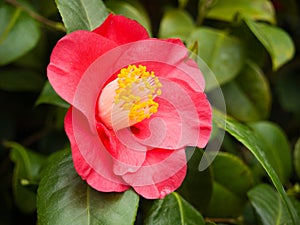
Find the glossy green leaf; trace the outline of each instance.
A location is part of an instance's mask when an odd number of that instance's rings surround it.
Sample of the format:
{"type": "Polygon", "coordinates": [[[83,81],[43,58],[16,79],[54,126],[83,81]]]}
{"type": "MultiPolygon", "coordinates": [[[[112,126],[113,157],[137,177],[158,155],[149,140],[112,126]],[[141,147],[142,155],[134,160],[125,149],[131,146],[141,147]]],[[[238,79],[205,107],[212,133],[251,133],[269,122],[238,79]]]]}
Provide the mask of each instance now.
{"type": "Polygon", "coordinates": [[[59,97],[54,90],[48,81],[45,84],[43,89],[41,93],[36,102],[36,105],[45,104],[50,104],[61,107],[66,108],[70,107],[69,106],[69,104],[59,97]]]}
{"type": "MultiPolygon", "coordinates": [[[[299,216],[300,214],[300,203],[299,198],[298,198],[295,196],[290,196],[290,199],[296,210],[298,214],[299,216]]],[[[300,186],[299,184],[298,189],[298,195],[300,192],[299,186],[300,186]]]]}
{"type": "Polygon", "coordinates": [[[278,224],[278,225],[283,224],[293,224],[289,214],[278,194],[277,194],[273,188],[268,185],[264,184],[262,184],[257,186],[248,192],[248,196],[252,205],[255,209],[261,220],[263,224],[263,225],[278,224]]]}
{"type": "Polygon", "coordinates": [[[237,39],[229,35],[222,31],[214,29],[201,27],[191,32],[187,42],[188,46],[194,45],[192,44],[198,41],[198,55],[202,58],[212,71],[215,75],[219,85],[221,85],[231,80],[239,73],[242,68],[244,64],[244,50],[241,42],[237,39]]]}
{"type": "Polygon", "coordinates": [[[205,81],[205,91],[207,92],[212,90],[218,87],[219,87],[219,83],[217,79],[215,74],[214,73],[204,61],[198,54],[196,61],[204,77],[205,81]]]}
{"type": "Polygon", "coordinates": [[[195,28],[194,22],[191,16],[186,11],[178,9],[172,9],[167,11],[166,11],[162,19],[160,24],[158,36],[161,38],[181,38],[182,40],[186,40],[191,31],[195,28]]]}
{"type": "Polygon", "coordinates": [[[245,206],[244,205],[243,216],[242,214],[243,218],[243,224],[249,225],[253,224],[254,225],[258,224],[261,225],[261,224],[257,215],[254,208],[253,207],[249,201],[248,200],[245,206]]]}
{"type": "Polygon", "coordinates": [[[247,165],[243,163],[241,159],[231,154],[227,153],[219,152],[217,156],[214,160],[212,164],[213,174],[214,179],[212,199],[207,208],[206,215],[214,217],[233,217],[237,216],[242,213],[244,203],[245,205],[247,191],[253,186],[254,180],[251,172],[247,165]]]}
{"type": "Polygon", "coordinates": [[[226,108],[228,113],[234,117],[242,121],[255,121],[265,119],[268,115],[270,110],[271,100],[271,96],[269,84],[263,73],[259,67],[255,64],[248,61],[243,69],[239,75],[234,81],[230,82],[222,87],[223,92],[226,103],[226,108]]]}
{"type": "Polygon", "coordinates": [[[205,222],[201,214],[194,208],[183,198],[177,193],[173,192],[167,196],[163,199],[151,201],[150,206],[147,211],[145,218],[144,225],[151,225],[155,224],[164,225],[204,225],[205,222]]]}
{"type": "Polygon", "coordinates": [[[71,153],[69,149],[55,153],[50,158],[47,165],[43,171],[41,180],[38,191],[37,205],[38,209],[38,219],[40,225],[50,224],[53,225],[81,225],[112,224],[129,225],[134,223],[139,203],[139,197],[134,191],[130,190],[123,193],[104,193],[96,191],[86,184],[77,174],[74,168],[71,153]]]}
{"type": "Polygon", "coordinates": [[[284,205],[287,209],[293,221],[292,225],[296,225],[298,221],[300,221],[296,211],[289,199],[283,187],[277,174],[265,156],[264,145],[261,140],[257,135],[250,127],[235,120],[229,117],[226,118],[223,114],[215,110],[214,115],[214,120],[220,127],[224,129],[233,136],[251,151],[251,152],[263,167],[269,176],[284,203],[284,205]],[[224,127],[224,119],[226,123],[224,127]]]}
{"type": "Polygon", "coordinates": [[[273,7],[272,2],[267,0],[238,0],[240,1],[232,0],[224,0],[220,1],[214,1],[209,10],[206,17],[220,20],[229,21],[229,22],[233,21],[237,14],[248,17],[255,20],[260,20],[267,21],[273,23],[275,22],[275,11],[273,7]]]}
{"type": "Polygon", "coordinates": [[[76,1],[62,0],[56,0],[56,3],[64,24],[68,33],[77,30],[92,30],[99,26],[106,18],[108,16],[108,12],[102,0],[80,0],[76,1]]]}
{"type": "Polygon", "coordinates": [[[187,151],[187,155],[193,152],[192,156],[188,162],[188,167],[186,176],[183,182],[178,191],[189,203],[199,210],[203,212],[207,206],[210,200],[212,195],[213,183],[213,176],[212,171],[210,167],[203,171],[199,171],[199,165],[201,160],[203,156],[203,150],[197,148],[193,151],[192,147],[188,147],[186,151],[187,151]]]}
{"type": "Polygon", "coordinates": [[[35,20],[31,18],[28,14],[24,12],[20,9],[7,4],[2,4],[0,7],[0,65],[4,65],[9,63],[13,61],[22,56],[36,46],[40,36],[40,31],[38,25],[35,20]]]}
{"type": "Polygon", "coordinates": [[[28,70],[14,69],[12,70],[5,70],[1,72],[0,77],[0,89],[8,91],[23,91],[36,92],[41,90],[43,86],[44,82],[44,79],[40,75],[30,71],[28,70]]]}
{"type": "Polygon", "coordinates": [[[264,47],[252,32],[246,25],[245,23],[241,23],[241,25],[240,29],[237,29],[237,31],[234,36],[241,37],[243,42],[243,43],[246,50],[245,52],[247,60],[248,60],[254,63],[260,67],[260,68],[264,68],[264,64],[265,66],[268,59],[268,53],[264,47]]]}
{"type": "Polygon", "coordinates": [[[265,157],[274,169],[279,177],[282,183],[286,183],[291,175],[292,167],[291,151],[288,140],[283,131],[278,126],[273,123],[265,121],[258,121],[260,122],[251,123],[250,126],[256,134],[259,140],[262,145],[265,157]]]}
{"type": "Polygon", "coordinates": [[[46,70],[45,69],[45,65],[48,64],[49,60],[49,38],[47,32],[42,32],[38,42],[34,48],[23,56],[15,61],[14,62],[14,66],[16,66],[21,69],[26,69],[34,71],[38,73],[39,73],[39,75],[45,79],[45,74],[46,70]]]}
{"type": "Polygon", "coordinates": [[[300,139],[299,137],[295,145],[294,152],[294,164],[295,170],[298,176],[299,179],[300,177],[300,139]]]}
{"type": "Polygon", "coordinates": [[[151,34],[151,25],[149,17],[146,10],[144,8],[138,1],[132,1],[126,0],[128,1],[120,0],[112,0],[105,2],[105,5],[116,14],[119,14],[135,20],[145,27],[149,34],[151,34]]]}
{"type": "Polygon", "coordinates": [[[37,153],[24,148],[24,147],[17,143],[13,142],[5,143],[6,147],[11,148],[10,157],[15,164],[13,176],[13,189],[14,199],[16,204],[20,210],[26,213],[31,213],[35,211],[36,207],[36,190],[40,177],[40,172],[43,165],[45,161],[45,157],[37,153]]]}
{"type": "Polygon", "coordinates": [[[265,23],[260,22],[256,22],[249,19],[245,19],[246,24],[266,49],[271,57],[273,70],[276,70],[284,64],[293,58],[295,52],[295,48],[293,42],[291,38],[285,31],[278,27],[273,26],[265,23]]]}
{"type": "Polygon", "coordinates": [[[245,197],[247,191],[251,188],[254,183],[253,177],[251,172],[247,165],[239,158],[232,154],[224,152],[219,152],[212,164],[213,173],[214,181],[225,187],[231,191],[235,194],[241,197],[245,197]]]}
{"type": "Polygon", "coordinates": [[[245,200],[236,195],[236,194],[218,183],[214,183],[213,190],[213,195],[211,201],[207,207],[207,210],[205,211],[205,215],[209,217],[215,217],[217,218],[222,217],[220,218],[235,217],[241,215],[245,201],[245,200]]]}

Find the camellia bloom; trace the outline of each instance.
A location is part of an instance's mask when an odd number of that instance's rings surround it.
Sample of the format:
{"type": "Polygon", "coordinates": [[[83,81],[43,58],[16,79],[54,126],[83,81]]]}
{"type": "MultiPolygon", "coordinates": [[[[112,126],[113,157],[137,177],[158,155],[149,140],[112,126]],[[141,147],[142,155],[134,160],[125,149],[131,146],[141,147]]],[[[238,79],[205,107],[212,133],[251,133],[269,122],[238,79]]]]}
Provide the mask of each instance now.
{"type": "Polygon", "coordinates": [[[204,80],[201,72],[194,61],[188,58],[188,51],[179,39],[169,39],[163,40],[150,38],[144,28],[136,22],[123,16],[109,15],[102,25],[92,31],[85,31],[81,30],[68,34],[59,41],[53,50],[47,70],[49,81],[57,93],[71,105],[65,119],[65,129],[71,144],[72,154],[75,168],[78,174],[91,186],[97,190],[105,192],[123,192],[131,187],[142,196],[149,199],[162,198],[179,187],[186,174],[186,161],[185,146],[197,146],[202,148],[207,144],[211,130],[211,109],[204,93],[204,80]]]}

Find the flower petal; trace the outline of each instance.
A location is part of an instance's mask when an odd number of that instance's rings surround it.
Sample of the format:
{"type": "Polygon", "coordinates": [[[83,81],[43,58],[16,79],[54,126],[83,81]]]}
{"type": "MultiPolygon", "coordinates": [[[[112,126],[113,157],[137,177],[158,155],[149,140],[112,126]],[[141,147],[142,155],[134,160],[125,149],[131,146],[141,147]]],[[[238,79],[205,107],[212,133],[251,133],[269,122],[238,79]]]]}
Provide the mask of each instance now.
{"type": "MultiPolygon", "coordinates": [[[[82,178],[82,179],[87,181],[91,186],[97,190],[107,192],[115,191],[116,192],[121,192],[126,190],[130,187],[120,178],[112,173],[112,164],[111,160],[108,155],[103,151],[100,157],[95,156],[96,160],[94,161],[99,165],[103,165],[101,168],[101,174],[90,164],[82,154],[78,146],[77,141],[74,134],[72,117],[72,108],[70,108],[67,113],[65,119],[65,130],[67,134],[71,144],[72,154],[74,165],[77,172],[82,178]]],[[[79,141],[85,141],[84,139],[79,141]]],[[[101,149],[98,150],[101,152],[101,149]]]]}
{"type": "MultiPolygon", "coordinates": [[[[167,63],[159,62],[142,62],[143,65],[146,66],[148,71],[154,71],[155,75],[171,81],[176,83],[180,83],[181,85],[188,86],[193,90],[199,92],[204,92],[205,86],[205,81],[203,76],[200,70],[195,61],[189,59],[188,60],[186,56],[182,55],[180,60],[176,61],[171,65],[167,63]]],[[[181,47],[174,47],[174,50],[181,50],[181,47]]]]}
{"type": "Polygon", "coordinates": [[[211,109],[205,94],[202,92],[196,92],[186,85],[185,81],[160,79],[162,85],[162,95],[154,99],[159,105],[157,113],[153,114],[149,120],[145,120],[135,125],[132,130],[139,143],[155,148],[178,149],[188,146],[197,146],[201,148],[206,145],[210,136],[211,128],[211,109]]]}
{"type": "Polygon", "coordinates": [[[175,174],[167,179],[167,180],[160,182],[156,184],[144,186],[135,186],[133,187],[136,192],[144,197],[144,198],[151,199],[163,198],[167,195],[179,188],[183,181],[185,177],[187,168],[185,166],[175,174]]]}
{"type": "Polygon", "coordinates": [[[100,27],[96,28],[93,32],[94,32],[113,41],[119,45],[127,43],[145,39],[149,38],[149,36],[145,28],[135,21],[133,20],[120,15],[116,15],[110,14],[100,27]]]}
{"type": "Polygon", "coordinates": [[[47,68],[47,74],[50,82],[53,87],[58,94],[64,99],[68,102],[72,104],[74,95],[79,82],[82,76],[86,70],[90,65],[96,59],[104,53],[113,48],[116,47],[116,43],[106,38],[96,34],[92,32],[80,30],[69,34],[62,38],[55,46],[51,55],[50,62],[47,68]]]}
{"type": "Polygon", "coordinates": [[[172,192],[178,188],[181,184],[186,174],[186,161],[185,150],[181,149],[176,151],[169,151],[165,149],[154,149],[147,152],[147,157],[145,162],[141,168],[137,172],[133,174],[127,174],[122,178],[129,184],[134,188],[136,192],[140,194],[144,197],[150,199],[162,198],[166,195],[172,192]]]}
{"type": "MultiPolygon", "coordinates": [[[[193,52],[188,52],[188,50],[180,39],[172,38],[168,38],[170,39],[165,39],[164,41],[181,46],[181,51],[186,52],[186,53],[183,57],[181,56],[182,61],[177,62],[179,63],[172,65],[174,66],[178,69],[183,71],[184,73],[179,74],[177,73],[181,71],[176,70],[171,73],[160,73],[162,77],[163,76],[169,79],[178,79],[182,81],[184,81],[191,86],[194,90],[198,90],[199,86],[203,92],[205,88],[205,80],[203,75],[196,62],[196,61],[190,58],[194,56],[195,55],[189,56],[189,54],[193,52]]],[[[159,66],[154,69],[157,71],[167,69],[166,67],[162,67],[158,65],[159,66]]]]}
{"type": "Polygon", "coordinates": [[[176,149],[180,148],[180,138],[183,132],[181,124],[182,122],[179,114],[178,113],[176,108],[166,100],[158,97],[154,100],[159,104],[158,112],[152,115],[150,119],[145,120],[133,126],[131,129],[137,140],[136,141],[140,143],[149,147],[155,148],[176,149]]]}
{"type": "Polygon", "coordinates": [[[211,106],[208,100],[207,99],[205,94],[191,93],[190,94],[191,98],[197,110],[199,118],[199,124],[194,124],[192,125],[192,129],[196,129],[198,128],[194,125],[199,126],[198,129],[200,130],[198,139],[198,143],[193,146],[196,146],[200,148],[204,148],[209,140],[211,134],[212,128],[212,111],[211,106]]]}
{"type": "Polygon", "coordinates": [[[100,122],[97,127],[98,134],[104,145],[111,155],[114,161],[114,165],[113,170],[116,175],[123,175],[127,173],[132,173],[138,170],[145,160],[146,156],[146,150],[147,150],[146,146],[141,145],[129,136],[133,135],[130,132],[126,132],[127,128],[121,130],[115,133],[113,130],[106,128],[107,127],[100,122]]]}

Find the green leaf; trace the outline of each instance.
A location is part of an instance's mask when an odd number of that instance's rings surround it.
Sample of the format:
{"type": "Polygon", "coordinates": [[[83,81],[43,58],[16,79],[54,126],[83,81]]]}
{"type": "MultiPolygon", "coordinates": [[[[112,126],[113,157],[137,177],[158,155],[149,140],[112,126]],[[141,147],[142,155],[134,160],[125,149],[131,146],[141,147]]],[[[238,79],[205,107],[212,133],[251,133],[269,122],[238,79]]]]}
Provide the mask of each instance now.
{"type": "Polygon", "coordinates": [[[195,61],[196,61],[204,77],[205,81],[205,91],[207,92],[212,90],[218,87],[219,87],[219,83],[217,79],[216,80],[216,75],[214,73],[208,66],[200,56],[198,54],[198,56],[195,61]]]}
{"type": "Polygon", "coordinates": [[[220,1],[214,1],[210,9],[207,14],[208,19],[209,18],[227,21],[229,22],[233,21],[237,14],[242,14],[242,16],[246,16],[254,20],[261,20],[273,23],[275,23],[275,11],[273,7],[272,2],[267,0],[238,0],[240,1],[232,0],[224,0],[220,1]]]}
{"type": "Polygon", "coordinates": [[[178,191],[186,200],[196,208],[201,211],[205,210],[210,200],[212,195],[213,183],[213,176],[211,167],[209,167],[203,171],[199,171],[199,165],[201,160],[203,156],[203,150],[196,148],[194,152],[191,146],[187,148],[187,155],[191,150],[193,153],[192,157],[188,160],[188,167],[186,176],[183,182],[178,191]]]}
{"type": "Polygon", "coordinates": [[[14,69],[12,70],[2,70],[0,76],[0,89],[8,91],[26,91],[33,92],[40,91],[43,86],[44,80],[40,75],[30,71],[28,70],[14,69]]]}
{"type": "Polygon", "coordinates": [[[49,40],[48,33],[44,32],[39,39],[38,43],[36,45],[32,50],[15,61],[14,62],[14,66],[24,69],[26,69],[38,72],[41,77],[45,78],[44,73],[45,75],[45,66],[49,61],[49,40]]]}
{"type": "Polygon", "coordinates": [[[43,89],[36,102],[36,105],[45,104],[50,104],[64,108],[69,108],[69,104],[59,97],[54,90],[48,81],[45,84],[43,89]]]}
{"type": "Polygon", "coordinates": [[[295,145],[294,154],[294,164],[295,170],[298,176],[299,179],[300,177],[300,139],[299,137],[295,145]]]}
{"type": "Polygon", "coordinates": [[[241,159],[234,155],[229,153],[223,152],[219,152],[212,164],[213,171],[214,181],[225,187],[231,191],[235,194],[241,197],[246,197],[246,192],[251,188],[254,183],[253,177],[251,171],[245,163],[241,159]]]}
{"type": "Polygon", "coordinates": [[[250,126],[256,134],[258,139],[262,145],[262,149],[264,153],[265,157],[274,169],[279,177],[282,183],[287,183],[291,174],[292,168],[291,150],[289,144],[289,143],[285,134],[278,126],[273,123],[265,121],[258,121],[260,122],[251,123],[250,126]]]}
{"type": "Polygon", "coordinates": [[[244,50],[242,45],[240,41],[234,37],[229,35],[222,31],[214,29],[201,27],[202,28],[198,28],[191,32],[187,42],[188,46],[192,45],[196,42],[198,42],[198,55],[202,58],[212,71],[215,75],[219,85],[221,85],[233,79],[240,71],[244,63],[244,50]]]}
{"type": "Polygon", "coordinates": [[[233,217],[237,216],[242,213],[243,207],[246,201],[246,194],[248,190],[252,187],[254,183],[254,179],[250,170],[247,166],[241,159],[229,153],[219,152],[212,164],[213,174],[214,179],[212,200],[211,200],[206,211],[206,215],[214,217],[233,217]]]}
{"type": "Polygon", "coordinates": [[[13,189],[14,199],[16,204],[22,212],[27,213],[31,213],[35,211],[36,207],[36,188],[38,184],[40,177],[40,172],[43,165],[45,161],[45,157],[37,153],[24,148],[24,147],[17,143],[13,142],[6,142],[5,145],[6,147],[11,148],[10,157],[15,164],[12,182],[13,182],[13,189]]]}
{"type": "Polygon", "coordinates": [[[139,203],[139,197],[134,191],[130,190],[123,193],[104,193],[96,191],[86,184],[77,174],[74,168],[71,153],[69,149],[55,153],[50,157],[47,165],[42,174],[42,178],[39,186],[37,202],[39,224],[42,225],[48,224],[55,225],[71,225],[112,224],[129,225],[134,223],[139,203]]]}
{"type": "Polygon", "coordinates": [[[111,0],[106,2],[105,1],[106,6],[116,14],[119,14],[135,20],[145,27],[149,34],[151,34],[151,23],[148,15],[146,10],[144,9],[143,5],[140,4],[140,2],[131,0],[132,1],[126,0],[128,1],[120,0],[111,0]]]}
{"type": "Polygon", "coordinates": [[[233,119],[229,117],[226,118],[223,114],[215,110],[214,115],[214,119],[217,124],[228,132],[249,149],[263,167],[269,176],[284,203],[284,205],[287,209],[292,219],[294,225],[296,225],[299,220],[299,217],[295,209],[291,203],[283,187],[277,174],[271,165],[266,158],[265,155],[263,144],[260,139],[255,135],[257,135],[252,129],[245,125],[240,123],[233,119]],[[226,123],[224,127],[224,119],[226,123]]]}
{"type": "Polygon", "coordinates": [[[36,46],[40,36],[40,31],[37,24],[35,20],[31,18],[28,14],[22,11],[18,8],[15,8],[7,4],[2,4],[0,7],[0,61],[0,65],[4,65],[12,62],[18,58],[22,56],[36,46]]]}
{"type": "Polygon", "coordinates": [[[223,92],[226,103],[226,108],[228,113],[239,120],[248,122],[249,121],[255,121],[259,120],[264,119],[268,116],[270,110],[271,100],[271,96],[269,84],[263,73],[257,65],[249,61],[248,61],[243,69],[239,75],[234,81],[230,82],[222,87],[223,92]]]}
{"type": "Polygon", "coordinates": [[[292,221],[288,212],[279,196],[275,191],[273,188],[268,185],[264,184],[262,184],[257,186],[248,192],[248,196],[252,205],[255,209],[261,220],[263,224],[264,225],[277,224],[275,225],[286,224],[292,224],[292,221]]]}
{"type": "Polygon", "coordinates": [[[149,202],[150,206],[146,213],[145,218],[144,225],[151,225],[155,224],[164,225],[205,225],[205,222],[201,214],[194,208],[183,198],[177,193],[173,192],[164,198],[165,199],[155,200],[149,202]]]}
{"type": "Polygon", "coordinates": [[[285,31],[278,27],[273,26],[265,23],[260,22],[256,22],[249,19],[244,19],[244,20],[249,28],[254,34],[266,49],[270,55],[272,60],[273,70],[276,70],[294,57],[295,49],[293,42],[291,38],[285,31]]]}
{"type": "Polygon", "coordinates": [[[162,19],[160,24],[158,36],[161,38],[181,38],[182,40],[186,40],[191,31],[195,28],[195,25],[193,20],[191,16],[186,11],[178,9],[173,9],[166,11],[162,19]]]}
{"type": "Polygon", "coordinates": [[[205,211],[205,215],[209,217],[220,218],[236,217],[240,215],[241,215],[245,201],[245,200],[241,198],[227,188],[223,186],[216,182],[213,187],[213,195],[211,201],[207,207],[207,210],[205,211]]]}
{"type": "Polygon", "coordinates": [[[105,20],[108,15],[108,12],[102,0],[80,0],[76,1],[62,0],[56,0],[56,3],[64,24],[68,33],[77,30],[92,30],[96,28],[105,20]]]}
{"type": "MultiPolygon", "coordinates": [[[[296,198],[296,196],[289,196],[292,203],[297,211],[298,215],[300,215],[300,203],[299,198],[296,198]]],[[[298,185],[298,187],[298,195],[300,192],[299,193],[300,190],[298,185]]]]}

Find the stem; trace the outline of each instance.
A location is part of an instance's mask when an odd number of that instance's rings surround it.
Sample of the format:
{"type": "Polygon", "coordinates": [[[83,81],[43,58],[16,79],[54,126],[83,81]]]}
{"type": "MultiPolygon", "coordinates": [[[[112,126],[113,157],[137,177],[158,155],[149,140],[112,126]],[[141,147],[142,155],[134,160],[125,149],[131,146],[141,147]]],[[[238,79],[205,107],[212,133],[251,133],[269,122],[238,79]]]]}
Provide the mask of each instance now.
{"type": "Polygon", "coordinates": [[[11,30],[13,26],[14,26],[20,15],[21,11],[22,10],[19,9],[15,10],[15,11],[12,17],[12,18],[4,30],[4,31],[0,38],[0,44],[2,44],[2,43],[7,37],[7,36],[11,30]]]}
{"type": "Polygon", "coordinates": [[[208,11],[208,10],[213,2],[213,0],[199,0],[198,7],[198,15],[196,20],[196,24],[197,26],[201,26],[206,15],[208,11]]]}
{"type": "Polygon", "coordinates": [[[18,2],[14,0],[6,0],[4,1],[23,11],[27,13],[34,19],[40,22],[41,23],[46,25],[59,31],[66,32],[65,28],[63,24],[59,22],[55,22],[48,19],[44,17],[33,11],[27,7],[26,7],[18,2]]]}
{"type": "Polygon", "coordinates": [[[225,223],[234,224],[238,221],[236,219],[230,218],[207,218],[204,220],[216,223],[225,223]]]}

